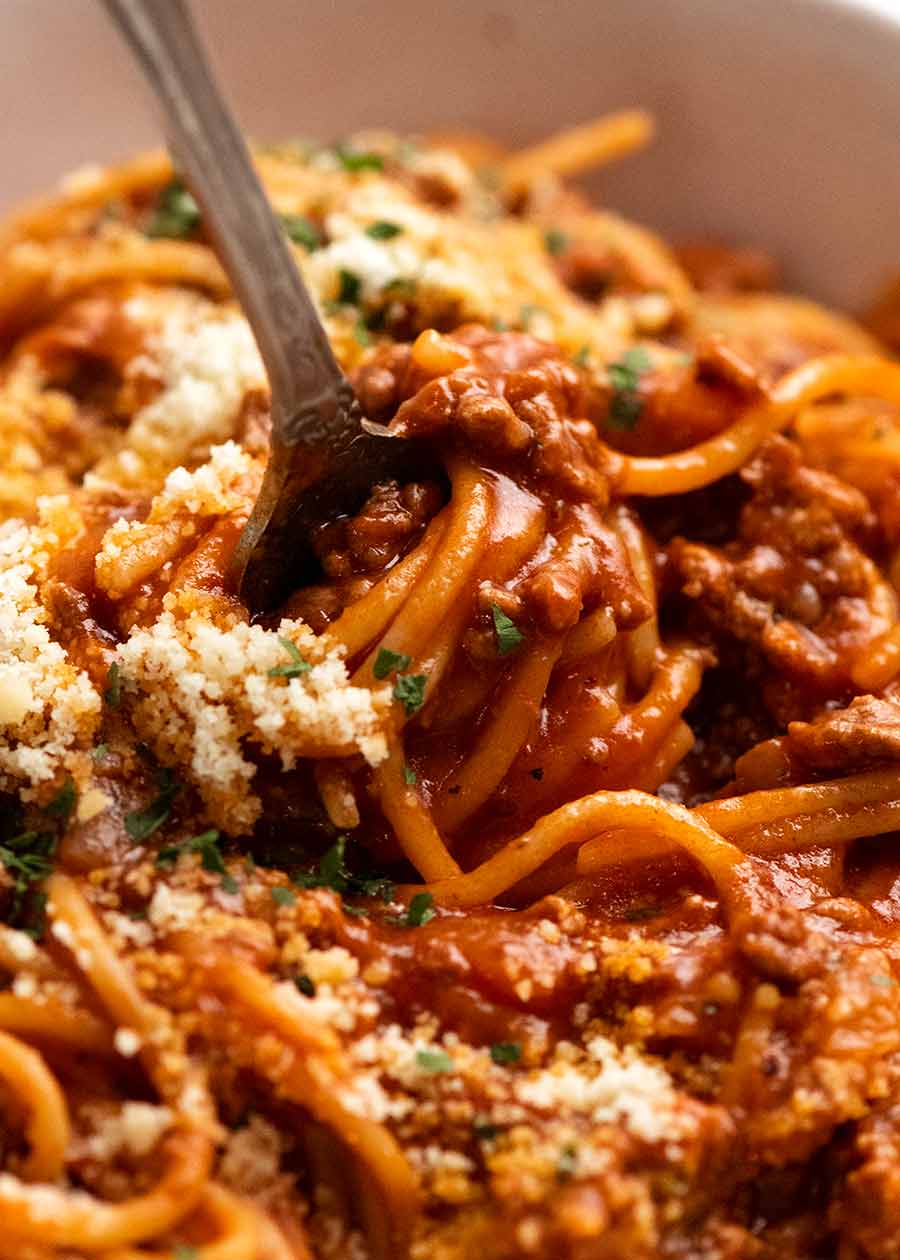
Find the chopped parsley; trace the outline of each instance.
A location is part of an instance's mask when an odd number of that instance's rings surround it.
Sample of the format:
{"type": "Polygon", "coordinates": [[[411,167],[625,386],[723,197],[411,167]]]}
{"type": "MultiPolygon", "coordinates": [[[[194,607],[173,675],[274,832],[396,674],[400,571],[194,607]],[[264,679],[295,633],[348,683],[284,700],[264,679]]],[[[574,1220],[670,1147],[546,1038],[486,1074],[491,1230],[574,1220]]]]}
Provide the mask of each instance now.
{"type": "Polygon", "coordinates": [[[422,1070],[431,1074],[437,1074],[453,1072],[455,1068],[454,1062],[450,1055],[441,1050],[419,1050],[416,1055],[416,1063],[422,1070]]]}
{"type": "Polygon", "coordinates": [[[125,828],[131,838],[138,841],[145,839],[167,821],[175,800],[182,790],[182,785],[176,781],[171,770],[167,768],[161,768],[156,775],[158,794],[144,809],[128,813],[125,818],[125,828]]]}
{"type": "Polygon", "coordinates": [[[293,905],[296,899],[296,895],[292,889],[280,886],[273,886],[270,890],[271,896],[274,902],[280,906],[286,906],[293,905]]]}
{"type": "Polygon", "coordinates": [[[577,1148],[573,1145],[567,1145],[561,1152],[557,1164],[556,1173],[558,1180],[567,1180],[574,1176],[577,1171],[578,1163],[578,1155],[577,1148]]]}
{"type": "Polygon", "coordinates": [[[323,245],[323,239],[319,230],[311,220],[305,216],[297,214],[282,214],[281,221],[290,240],[305,247],[311,253],[323,245]]]}
{"type": "MultiPolygon", "coordinates": [[[[321,858],[316,871],[296,873],[292,881],[298,886],[306,889],[327,888],[340,894],[377,897],[386,903],[392,901],[395,892],[393,882],[383,877],[370,878],[358,876],[347,870],[345,862],[346,836],[340,836],[332,847],[321,858]]],[[[351,913],[355,912],[352,907],[345,907],[351,913]]]]}
{"type": "Polygon", "coordinates": [[[518,649],[525,637],[512,620],[502,610],[495,602],[490,605],[498,652],[502,656],[510,654],[518,649]]]}
{"type": "Polygon", "coordinates": [[[307,974],[301,974],[294,978],[295,985],[299,992],[305,996],[311,998],[315,997],[316,993],[316,986],[313,980],[307,974]]]}
{"type": "Polygon", "coordinates": [[[407,716],[411,716],[423,706],[425,697],[425,689],[427,682],[427,676],[423,674],[414,675],[400,674],[396,679],[392,694],[394,699],[403,705],[407,716]]]}
{"type": "Polygon", "coordinates": [[[402,653],[397,653],[383,647],[379,650],[373,666],[373,672],[376,679],[382,680],[388,677],[393,672],[406,669],[411,662],[411,657],[402,653]]]}
{"type": "Polygon", "coordinates": [[[402,768],[402,773],[404,781],[407,785],[412,786],[417,783],[417,777],[416,772],[407,764],[405,762],[402,768]]]}
{"type": "Polygon", "coordinates": [[[392,239],[403,232],[403,228],[399,224],[385,220],[378,220],[369,225],[365,230],[367,235],[374,240],[382,241],[392,239]]]}
{"type": "Polygon", "coordinates": [[[544,243],[547,250],[551,255],[557,256],[563,253],[568,248],[569,240],[568,236],[559,229],[551,228],[544,233],[544,243]]]}
{"type": "Polygon", "coordinates": [[[435,917],[433,906],[433,895],[428,892],[422,892],[414,895],[410,903],[405,920],[405,925],[409,927],[418,927],[425,924],[435,917]]]}
{"type": "Polygon", "coordinates": [[[583,344],[573,356],[573,362],[578,366],[587,366],[589,361],[590,353],[590,348],[588,344],[583,344]]]}
{"type": "Polygon", "coordinates": [[[620,359],[608,365],[607,370],[612,390],[607,422],[611,427],[624,430],[630,430],[634,428],[641,414],[643,403],[638,391],[641,377],[650,367],[650,359],[646,351],[640,346],[628,348],[620,359]]]}
{"type": "Polygon", "coordinates": [[[52,860],[57,846],[57,839],[52,833],[28,831],[11,838],[0,846],[0,858],[8,874],[13,880],[13,896],[8,920],[9,924],[25,924],[24,928],[30,935],[40,936],[43,930],[43,913],[47,898],[34,892],[34,887],[50,875],[53,868],[52,860]]]}
{"type": "Polygon", "coordinates": [[[355,341],[361,346],[365,348],[371,345],[372,339],[364,316],[361,314],[354,324],[353,333],[355,341]]]}
{"type": "Polygon", "coordinates": [[[196,853],[200,855],[202,869],[221,875],[221,885],[225,891],[232,893],[238,890],[238,883],[227,871],[219,846],[220,833],[214,828],[199,835],[173,845],[162,848],[157,854],[156,863],[158,867],[164,868],[173,866],[182,854],[196,853]]]}
{"type": "Polygon", "coordinates": [[[357,274],[345,268],[340,268],[338,275],[339,283],[338,300],[339,304],[357,304],[360,298],[361,290],[361,280],[357,274]]]}
{"type": "Polygon", "coordinates": [[[348,145],[340,144],[335,146],[334,153],[345,169],[350,172],[357,172],[367,170],[382,171],[384,163],[383,158],[375,153],[357,150],[348,145]]]}
{"type": "Polygon", "coordinates": [[[195,199],[179,179],[171,181],[162,191],[153,214],[145,229],[146,235],[152,238],[185,238],[191,235],[199,225],[201,220],[201,211],[195,199]]]}
{"type": "Polygon", "coordinates": [[[519,321],[525,330],[529,329],[534,318],[539,315],[547,315],[548,313],[544,307],[531,303],[525,303],[520,306],[519,315],[519,321]]]}
{"type": "Polygon", "coordinates": [[[174,1246],[173,1255],[173,1260],[198,1260],[199,1253],[196,1247],[185,1244],[178,1244],[174,1246]]]}
{"type": "Polygon", "coordinates": [[[105,703],[111,708],[119,708],[121,701],[121,670],[118,662],[113,661],[108,668],[106,680],[106,687],[103,694],[105,703]]]}
{"type": "Polygon", "coordinates": [[[521,1058],[521,1047],[518,1043],[513,1042],[495,1043],[490,1046],[490,1057],[495,1064],[502,1065],[518,1062],[521,1058]]]}
{"type": "Polygon", "coordinates": [[[627,922],[639,922],[648,920],[657,917],[661,911],[657,905],[650,903],[637,903],[626,909],[624,916],[627,922]]]}
{"type": "Polygon", "coordinates": [[[67,821],[76,803],[77,793],[72,778],[68,776],[64,784],[45,808],[45,813],[51,817],[58,818],[64,822],[67,821]]]}
{"type": "Polygon", "coordinates": [[[494,317],[491,322],[491,326],[494,331],[501,332],[509,331],[509,325],[507,321],[500,317],[494,317]]]}
{"type": "Polygon", "coordinates": [[[96,762],[102,761],[107,755],[109,751],[108,745],[105,743],[101,743],[94,748],[91,752],[91,758],[96,762]]]}
{"type": "Polygon", "coordinates": [[[291,659],[289,663],[268,670],[268,676],[274,678],[278,677],[295,678],[309,671],[311,667],[291,640],[284,636],[278,636],[279,642],[288,654],[291,659]]]}
{"type": "Polygon", "coordinates": [[[494,1141],[497,1138],[499,1131],[498,1127],[489,1121],[476,1119],[473,1125],[473,1131],[475,1138],[481,1141],[488,1142],[494,1141]]]}

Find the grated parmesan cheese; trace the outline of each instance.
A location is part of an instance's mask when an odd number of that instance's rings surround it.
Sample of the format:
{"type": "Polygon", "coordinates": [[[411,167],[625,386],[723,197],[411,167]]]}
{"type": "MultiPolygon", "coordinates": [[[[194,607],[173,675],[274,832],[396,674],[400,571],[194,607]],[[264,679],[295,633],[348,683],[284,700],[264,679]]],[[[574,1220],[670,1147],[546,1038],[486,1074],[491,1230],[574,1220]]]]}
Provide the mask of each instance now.
{"type": "Polygon", "coordinates": [[[88,752],[100,718],[101,700],[86,674],[72,665],[64,649],[49,637],[46,612],[39,603],[37,585],[46,556],[42,548],[56,539],[38,526],[29,527],[17,520],[0,525],[0,786],[6,789],[23,784],[21,795],[25,801],[39,798],[35,788],[69,773],[79,783],[90,775],[88,752]]]}
{"type": "Polygon", "coordinates": [[[292,769],[299,757],[360,753],[374,766],[387,755],[383,724],[389,693],[350,686],[343,658],[337,649],[328,649],[301,622],[284,620],[275,632],[225,617],[220,624],[195,613],[179,619],[166,610],[149,629],[135,629],[120,651],[127,689],[135,695],[134,718],[137,729],[163,763],[187,766],[214,824],[230,834],[251,828],[262,807],[249,786],[257,767],[244,755],[245,742],[279,757],[284,770],[292,769]],[[270,674],[289,662],[283,640],[288,637],[311,666],[297,678],[270,674]]]}

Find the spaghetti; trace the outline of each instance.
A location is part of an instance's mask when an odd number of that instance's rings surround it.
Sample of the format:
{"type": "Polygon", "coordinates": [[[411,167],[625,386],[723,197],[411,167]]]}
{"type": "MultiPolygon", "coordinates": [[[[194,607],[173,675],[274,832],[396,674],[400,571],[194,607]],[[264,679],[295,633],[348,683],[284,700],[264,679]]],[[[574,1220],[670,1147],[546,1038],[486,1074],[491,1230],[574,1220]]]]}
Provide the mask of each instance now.
{"type": "Polygon", "coordinates": [[[14,215],[0,234],[0,924],[0,1256],[24,1260],[581,1260],[628,1255],[637,1260],[882,1260],[900,1253],[900,974],[897,969],[900,718],[900,370],[868,331],[811,303],[767,292],[775,265],[755,253],[695,244],[677,256],[648,232],[589,205],[561,179],[644,144],[653,124],[629,110],[508,156],[477,136],[415,143],[373,131],[336,146],[287,145],[257,154],[260,171],[368,419],[423,453],[417,480],[376,485],[354,515],[325,523],[311,540],[322,572],[273,615],[252,622],[231,586],[230,559],[259,487],[268,449],[268,394],[261,363],[191,197],[159,154],[71,177],[58,197],[14,215]]]}

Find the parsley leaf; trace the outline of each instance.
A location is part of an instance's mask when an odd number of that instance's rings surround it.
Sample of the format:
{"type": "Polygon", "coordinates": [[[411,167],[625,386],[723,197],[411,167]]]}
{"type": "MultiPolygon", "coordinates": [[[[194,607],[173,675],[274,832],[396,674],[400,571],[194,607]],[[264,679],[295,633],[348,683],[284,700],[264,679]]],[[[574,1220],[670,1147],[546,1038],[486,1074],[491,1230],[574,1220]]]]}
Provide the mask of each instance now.
{"type": "Polygon", "coordinates": [[[380,155],[369,152],[356,150],[347,145],[339,144],[334,147],[335,154],[345,169],[350,172],[369,170],[379,171],[383,169],[384,162],[380,155]]]}
{"type": "Polygon", "coordinates": [[[176,1244],[173,1250],[173,1260],[197,1260],[199,1254],[197,1248],[186,1244],[176,1244]]]}
{"type": "Polygon", "coordinates": [[[281,219],[286,233],[290,240],[305,247],[311,253],[323,245],[323,239],[316,225],[306,216],[297,214],[282,214],[281,219]]]}
{"type": "Polygon", "coordinates": [[[367,347],[371,345],[372,339],[364,316],[361,314],[354,325],[353,331],[353,335],[356,342],[363,347],[367,347]]]}
{"type": "MultiPolygon", "coordinates": [[[[31,900],[33,910],[38,898],[33,892],[33,887],[51,874],[53,867],[52,861],[57,845],[56,837],[52,833],[28,831],[13,837],[0,847],[0,859],[14,883],[12,901],[8,922],[14,924],[22,919],[27,900],[31,900]]],[[[37,904],[40,911],[39,918],[43,919],[45,899],[37,904]]]]}
{"type": "Polygon", "coordinates": [[[529,329],[534,318],[539,315],[547,315],[548,313],[544,307],[531,303],[525,303],[520,306],[519,315],[519,321],[525,330],[529,329]]]}
{"type": "Polygon", "coordinates": [[[316,996],[316,986],[313,980],[307,974],[301,974],[294,978],[295,985],[301,994],[310,998],[316,996]]]}
{"type": "MultiPolygon", "coordinates": [[[[298,886],[306,889],[319,888],[328,888],[340,894],[377,897],[387,903],[393,900],[395,890],[392,882],[384,877],[367,878],[356,875],[347,870],[345,862],[346,836],[340,836],[335,843],[320,859],[317,870],[295,873],[292,881],[298,886]]],[[[354,913],[353,907],[344,907],[348,912],[354,913]]]]}
{"type": "Polygon", "coordinates": [[[503,1065],[520,1061],[522,1052],[520,1044],[513,1042],[495,1043],[490,1046],[490,1057],[495,1064],[503,1065]]]}
{"type": "Polygon", "coordinates": [[[407,927],[418,927],[425,924],[435,917],[435,912],[433,908],[433,895],[428,892],[422,892],[414,895],[410,902],[405,921],[407,927]]]}
{"type": "Polygon", "coordinates": [[[402,770],[402,775],[405,783],[410,786],[417,784],[417,776],[415,771],[408,765],[404,763],[402,770]]]}
{"type": "Polygon", "coordinates": [[[411,716],[423,706],[425,697],[425,689],[427,681],[426,674],[412,675],[401,674],[397,676],[393,690],[393,698],[402,704],[407,716],[411,716]]]}
{"type": "Polygon", "coordinates": [[[361,291],[361,281],[357,274],[345,268],[341,268],[338,273],[339,283],[338,301],[342,304],[357,304],[359,300],[361,291]]]}
{"type": "Polygon", "coordinates": [[[411,662],[411,657],[402,653],[397,653],[382,647],[378,652],[373,668],[373,672],[376,679],[382,680],[386,678],[393,672],[406,669],[411,662]]]}
{"type": "Polygon", "coordinates": [[[453,1072],[455,1068],[454,1062],[450,1055],[441,1050],[418,1050],[416,1056],[416,1063],[422,1070],[431,1074],[437,1074],[453,1072]]]}
{"type": "Polygon", "coordinates": [[[365,230],[367,235],[372,239],[382,241],[391,239],[402,233],[403,228],[396,223],[385,220],[378,220],[369,225],[365,230]]]}
{"type": "Polygon", "coordinates": [[[291,658],[291,663],[275,667],[267,671],[269,677],[276,678],[276,677],[295,678],[309,671],[312,667],[304,658],[294,643],[284,636],[278,636],[279,642],[291,658]]]}
{"type": "Polygon", "coordinates": [[[162,190],[153,214],[145,229],[146,236],[153,238],[185,238],[192,234],[201,222],[201,213],[198,204],[181,180],[175,179],[162,190]]]}
{"type": "Polygon", "coordinates": [[[558,1179],[562,1181],[567,1180],[574,1176],[577,1171],[578,1165],[578,1155],[577,1148],[573,1145],[567,1145],[561,1152],[557,1163],[556,1174],[558,1179]]]}
{"type": "Polygon", "coordinates": [[[63,785],[45,808],[45,813],[52,817],[67,821],[76,803],[77,795],[73,780],[69,776],[63,785]]]}
{"type": "Polygon", "coordinates": [[[270,890],[271,896],[277,905],[282,906],[293,905],[296,899],[296,895],[292,889],[280,886],[273,886],[270,890]]]}
{"type": "Polygon", "coordinates": [[[159,790],[158,794],[144,809],[130,812],[125,816],[125,828],[131,838],[138,841],[145,839],[159,828],[168,818],[175,800],[182,790],[182,785],[176,781],[171,770],[164,768],[159,770],[156,777],[159,790]]]}
{"type": "Polygon", "coordinates": [[[606,367],[613,393],[611,397],[607,422],[611,427],[626,430],[630,430],[634,428],[641,414],[643,402],[638,392],[641,376],[651,367],[649,355],[641,346],[635,346],[625,351],[621,358],[606,367]]]}
{"type": "Polygon", "coordinates": [[[573,356],[573,362],[579,366],[587,366],[589,361],[590,353],[590,346],[584,343],[573,356]]]}
{"type": "Polygon", "coordinates": [[[105,703],[111,708],[119,708],[121,701],[121,670],[118,662],[113,661],[109,667],[106,680],[107,684],[103,694],[105,703]]]}
{"type": "Polygon", "coordinates": [[[498,653],[504,656],[516,651],[526,637],[496,603],[492,603],[490,607],[493,621],[498,653]]]}
{"type": "Polygon", "coordinates": [[[102,761],[107,755],[109,750],[107,743],[101,743],[94,748],[91,752],[91,758],[96,762],[102,761]]]}
{"type": "Polygon", "coordinates": [[[547,250],[551,255],[557,256],[564,252],[568,248],[569,240],[568,236],[559,229],[551,228],[544,233],[544,243],[547,250]]]}
{"type": "Polygon", "coordinates": [[[162,848],[157,854],[156,865],[162,868],[173,866],[182,854],[196,853],[200,855],[202,869],[222,875],[221,884],[226,892],[233,893],[238,890],[238,883],[228,872],[219,847],[220,833],[213,828],[199,835],[173,845],[162,848]]]}
{"type": "Polygon", "coordinates": [[[498,1135],[498,1127],[489,1121],[481,1120],[476,1119],[473,1125],[473,1133],[476,1138],[481,1141],[488,1142],[494,1141],[498,1135]]]}

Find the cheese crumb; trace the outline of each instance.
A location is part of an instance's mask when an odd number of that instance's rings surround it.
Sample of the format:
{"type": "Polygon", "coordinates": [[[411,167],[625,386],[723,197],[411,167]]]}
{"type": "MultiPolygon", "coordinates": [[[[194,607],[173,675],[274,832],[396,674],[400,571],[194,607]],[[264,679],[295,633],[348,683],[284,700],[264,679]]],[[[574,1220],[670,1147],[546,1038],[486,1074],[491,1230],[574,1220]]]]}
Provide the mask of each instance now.
{"type": "Polygon", "coordinates": [[[187,766],[214,824],[227,833],[248,831],[260,813],[260,803],[249,787],[257,766],[245,754],[245,745],[254,745],[265,754],[278,756],[285,771],[292,769],[299,757],[360,753],[374,766],[387,756],[384,722],[389,693],[351,686],[340,651],[327,648],[301,622],[284,620],[275,632],[223,615],[216,624],[207,611],[178,618],[166,610],[149,629],[135,629],[120,651],[127,688],[137,696],[133,711],[136,728],[163,763],[187,766]],[[310,667],[292,678],[276,672],[293,663],[283,643],[288,638],[310,667]]]}

